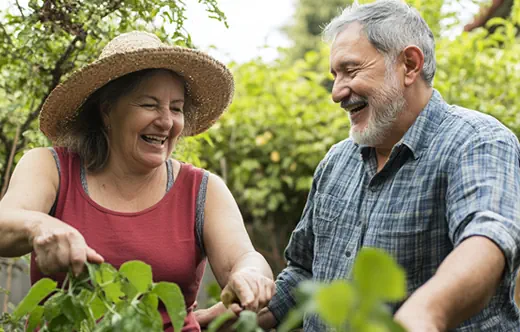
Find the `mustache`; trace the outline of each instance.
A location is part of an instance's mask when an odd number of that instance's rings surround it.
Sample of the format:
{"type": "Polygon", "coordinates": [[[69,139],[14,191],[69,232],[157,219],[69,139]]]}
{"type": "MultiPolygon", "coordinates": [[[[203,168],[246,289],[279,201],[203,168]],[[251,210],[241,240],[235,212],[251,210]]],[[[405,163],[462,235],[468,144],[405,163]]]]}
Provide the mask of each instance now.
{"type": "Polygon", "coordinates": [[[368,98],[362,97],[353,97],[351,98],[342,100],[340,104],[341,108],[346,109],[356,104],[363,103],[368,103],[368,98]]]}

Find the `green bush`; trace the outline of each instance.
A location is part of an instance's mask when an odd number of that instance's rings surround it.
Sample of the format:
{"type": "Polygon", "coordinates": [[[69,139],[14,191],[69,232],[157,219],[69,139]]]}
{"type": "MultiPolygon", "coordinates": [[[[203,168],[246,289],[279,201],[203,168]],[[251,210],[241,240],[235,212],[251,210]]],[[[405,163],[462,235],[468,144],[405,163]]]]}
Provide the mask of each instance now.
{"type": "MultiPolygon", "coordinates": [[[[106,262],[100,265],[87,264],[87,271],[78,277],[74,277],[70,272],[61,288],[57,288],[57,283],[45,277],[34,284],[27,295],[11,314],[5,313],[0,320],[0,332],[33,331],[39,327],[41,331],[77,331],[81,332],[136,331],[162,331],[162,319],[157,309],[159,300],[164,303],[176,331],[180,331],[186,315],[184,298],[179,287],[173,283],[165,282],[154,283],[150,266],[140,261],[131,261],[123,264],[118,271],[106,262]]],[[[287,332],[300,325],[305,314],[317,314],[328,325],[340,331],[404,332],[403,328],[393,320],[392,314],[386,309],[385,302],[401,301],[406,294],[406,279],[404,270],[398,266],[394,259],[383,251],[373,248],[363,248],[355,261],[352,280],[338,280],[329,284],[306,281],[297,288],[298,303],[278,329],[279,332],[287,332]]],[[[258,326],[256,312],[244,311],[233,325],[234,330],[241,332],[262,332],[258,326]]],[[[207,332],[216,332],[221,325],[233,317],[228,312],[212,322],[207,332]]]]}
{"type": "Polygon", "coordinates": [[[327,69],[316,71],[316,67],[323,68],[328,57],[324,48],[321,53],[309,52],[305,59],[297,62],[290,68],[286,68],[279,63],[265,64],[258,60],[232,67],[236,82],[236,94],[231,108],[208,132],[212,144],[199,144],[199,156],[201,164],[223,177],[234,194],[257,245],[278,272],[284,263],[280,253],[286,245],[290,231],[294,228],[303,209],[316,165],[332,145],[348,135],[348,120],[346,114],[331,101],[328,91],[321,84],[329,74],[327,69]]]}

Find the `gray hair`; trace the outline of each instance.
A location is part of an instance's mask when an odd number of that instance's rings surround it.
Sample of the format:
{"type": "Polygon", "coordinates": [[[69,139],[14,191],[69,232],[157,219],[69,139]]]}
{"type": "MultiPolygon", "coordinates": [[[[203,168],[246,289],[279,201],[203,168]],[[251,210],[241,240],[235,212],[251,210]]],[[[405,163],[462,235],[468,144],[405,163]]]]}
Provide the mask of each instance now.
{"type": "Polygon", "coordinates": [[[345,8],[343,12],[329,23],[325,28],[323,33],[326,40],[330,42],[351,23],[358,22],[362,25],[362,29],[370,43],[393,64],[401,52],[409,45],[415,45],[421,49],[424,55],[424,63],[421,75],[428,85],[432,86],[436,69],[435,52],[435,43],[433,34],[429,27],[417,10],[398,0],[382,0],[364,5],[359,5],[356,0],[352,6],[345,8]]]}

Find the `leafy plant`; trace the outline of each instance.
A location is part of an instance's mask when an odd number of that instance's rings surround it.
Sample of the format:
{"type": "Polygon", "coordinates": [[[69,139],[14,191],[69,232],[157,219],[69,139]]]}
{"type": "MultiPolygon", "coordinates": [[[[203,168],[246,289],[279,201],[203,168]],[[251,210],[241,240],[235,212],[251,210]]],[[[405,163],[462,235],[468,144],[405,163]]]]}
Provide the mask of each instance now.
{"type": "Polygon", "coordinates": [[[120,266],[119,271],[109,264],[105,263],[99,265],[87,264],[87,271],[75,278],[70,271],[62,286],[58,288],[56,282],[47,278],[42,279],[33,285],[28,294],[10,315],[5,313],[0,321],[5,331],[32,331],[39,327],[40,331],[79,331],[83,332],[92,331],[100,332],[109,331],[163,331],[163,322],[158,309],[159,300],[163,303],[176,331],[181,331],[186,313],[184,298],[180,289],[176,284],[168,282],[153,283],[151,266],[139,261],[129,261],[120,266]]]}
{"type": "MultiPolygon", "coordinates": [[[[387,308],[385,303],[401,301],[406,295],[406,277],[404,269],[397,264],[394,258],[382,250],[375,248],[363,248],[356,259],[353,270],[352,280],[336,280],[329,283],[310,281],[301,282],[296,291],[297,306],[291,310],[281,325],[277,328],[277,332],[289,332],[300,325],[305,315],[316,314],[330,327],[339,332],[405,332],[404,328],[398,323],[393,320],[392,314],[387,308]]],[[[262,331],[257,325],[256,313],[245,312],[240,315],[239,320],[231,327],[240,332],[253,332],[262,331]]],[[[225,313],[210,324],[208,332],[216,332],[224,323],[233,318],[233,314],[225,313]]]]}
{"type": "Polygon", "coordinates": [[[354,265],[352,280],[337,280],[327,283],[309,281],[301,283],[297,290],[297,307],[290,312],[287,318],[282,324],[277,331],[282,332],[287,332],[301,323],[304,315],[311,314],[316,314],[329,326],[337,331],[386,332],[405,332],[404,328],[393,320],[392,314],[386,307],[385,303],[400,301],[406,296],[406,277],[404,269],[397,264],[394,258],[382,250],[374,248],[361,249],[354,265]]]}

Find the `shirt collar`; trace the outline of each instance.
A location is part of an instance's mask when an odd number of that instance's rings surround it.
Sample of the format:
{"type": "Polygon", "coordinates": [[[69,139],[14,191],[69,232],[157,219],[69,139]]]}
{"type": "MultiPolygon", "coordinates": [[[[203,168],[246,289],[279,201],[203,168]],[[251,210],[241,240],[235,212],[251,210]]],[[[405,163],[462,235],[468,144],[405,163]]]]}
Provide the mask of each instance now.
{"type": "MultiPolygon", "coordinates": [[[[434,89],[429,101],[425,107],[420,113],[412,125],[407,131],[400,141],[396,145],[397,149],[403,145],[407,147],[411,152],[414,159],[418,159],[424,149],[428,147],[443,120],[445,116],[445,111],[448,107],[448,105],[437,90],[434,89]]],[[[369,157],[372,149],[371,147],[363,145],[359,145],[360,150],[363,160],[369,157]]]]}
{"type": "Polygon", "coordinates": [[[412,153],[414,159],[418,159],[423,151],[429,146],[440,125],[444,120],[448,106],[438,91],[434,89],[431,97],[428,103],[408,130],[398,144],[398,145],[402,144],[408,147],[412,153]]]}

